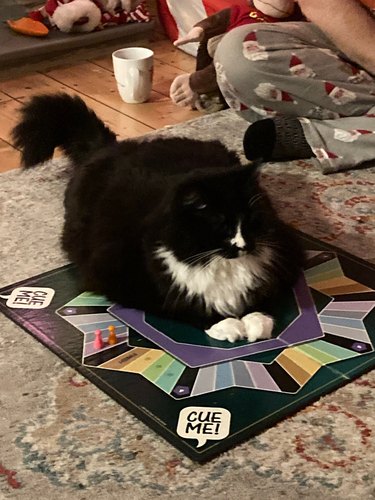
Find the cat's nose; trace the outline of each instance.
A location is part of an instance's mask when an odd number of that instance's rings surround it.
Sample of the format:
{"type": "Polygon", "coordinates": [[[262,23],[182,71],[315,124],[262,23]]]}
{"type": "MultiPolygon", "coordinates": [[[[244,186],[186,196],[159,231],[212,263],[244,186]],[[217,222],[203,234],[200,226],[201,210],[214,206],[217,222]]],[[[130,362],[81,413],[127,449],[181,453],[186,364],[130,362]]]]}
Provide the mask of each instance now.
{"type": "Polygon", "coordinates": [[[246,254],[247,253],[247,249],[245,247],[239,246],[235,244],[233,244],[229,246],[226,252],[227,256],[227,258],[230,258],[231,259],[239,257],[246,254]]]}
{"type": "Polygon", "coordinates": [[[240,250],[241,250],[245,249],[246,245],[246,242],[241,232],[241,229],[239,224],[235,235],[230,239],[230,243],[232,247],[237,249],[240,250]]]}
{"type": "Polygon", "coordinates": [[[233,247],[239,257],[245,255],[247,253],[247,249],[246,245],[242,246],[234,245],[234,247],[233,247]]]}
{"type": "Polygon", "coordinates": [[[239,252],[243,252],[246,248],[246,244],[245,243],[240,245],[238,244],[232,244],[232,247],[239,252]]]}
{"type": "Polygon", "coordinates": [[[240,250],[238,251],[243,250],[246,248],[246,243],[244,242],[240,244],[238,243],[232,243],[232,247],[235,249],[240,250]]]}
{"type": "Polygon", "coordinates": [[[240,245],[236,244],[232,245],[233,248],[237,251],[240,256],[248,253],[254,250],[255,248],[255,242],[250,239],[247,240],[249,241],[243,242],[245,243],[240,245]]]}

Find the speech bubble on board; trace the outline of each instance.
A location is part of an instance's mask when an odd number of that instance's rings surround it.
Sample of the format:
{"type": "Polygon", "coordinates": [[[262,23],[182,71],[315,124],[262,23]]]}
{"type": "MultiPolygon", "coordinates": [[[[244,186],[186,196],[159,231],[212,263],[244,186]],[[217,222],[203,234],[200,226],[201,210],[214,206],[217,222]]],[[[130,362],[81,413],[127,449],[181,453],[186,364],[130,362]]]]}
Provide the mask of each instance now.
{"type": "Polygon", "coordinates": [[[25,287],[20,287],[16,288],[12,291],[10,295],[0,295],[1,298],[7,299],[6,306],[10,308],[31,309],[42,309],[48,306],[51,302],[53,298],[55,293],[54,289],[45,287],[35,287],[27,286],[25,287]]]}
{"type": "Polygon", "coordinates": [[[191,407],[186,407],[180,411],[177,427],[177,434],[181,437],[189,439],[197,439],[198,443],[197,448],[201,447],[209,440],[221,440],[229,435],[231,417],[231,413],[226,408],[210,407],[201,407],[189,406],[191,407]]]}

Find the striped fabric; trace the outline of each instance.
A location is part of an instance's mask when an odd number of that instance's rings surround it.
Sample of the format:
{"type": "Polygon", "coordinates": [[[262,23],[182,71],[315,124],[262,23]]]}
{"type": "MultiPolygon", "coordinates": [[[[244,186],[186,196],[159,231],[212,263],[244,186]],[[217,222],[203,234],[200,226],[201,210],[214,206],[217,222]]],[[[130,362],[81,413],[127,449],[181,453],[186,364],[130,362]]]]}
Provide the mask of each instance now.
{"type": "MultiPolygon", "coordinates": [[[[169,38],[173,41],[179,37],[183,36],[199,21],[221,10],[229,7],[234,4],[243,5],[248,5],[246,0],[215,0],[157,0],[158,6],[158,12],[160,20],[169,38]]],[[[196,55],[198,43],[191,43],[179,47],[184,51],[192,55],[196,55]]]]}

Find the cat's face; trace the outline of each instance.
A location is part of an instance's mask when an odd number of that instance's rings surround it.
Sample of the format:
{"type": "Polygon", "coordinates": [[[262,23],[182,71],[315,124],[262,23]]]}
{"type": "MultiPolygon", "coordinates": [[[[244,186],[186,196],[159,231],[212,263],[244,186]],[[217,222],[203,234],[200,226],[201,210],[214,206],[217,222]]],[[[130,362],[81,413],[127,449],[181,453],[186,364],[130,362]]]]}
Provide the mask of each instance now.
{"type": "Polygon", "coordinates": [[[168,244],[179,259],[186,260],[197,256],[197,262],[204,263],[216,256],[232,259],[248,254],[257,254],[271,240],[276,220],[274,213],[265,194],[260,190],[255,173],[250,168],[237,168],[230,171],[223,171],[184,183],[180,188],[177,193],[171,221],[170,240],[168,244]]]}

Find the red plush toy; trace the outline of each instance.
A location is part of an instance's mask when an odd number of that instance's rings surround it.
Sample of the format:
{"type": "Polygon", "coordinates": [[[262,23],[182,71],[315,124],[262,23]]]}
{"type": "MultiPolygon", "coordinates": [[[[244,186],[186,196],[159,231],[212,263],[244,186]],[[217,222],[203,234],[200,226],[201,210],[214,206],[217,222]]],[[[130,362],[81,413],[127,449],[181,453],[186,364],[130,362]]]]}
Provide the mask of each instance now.
{"type": "Polygon", "coordinates": [[[44,6],[37,10],[30,12],[29,15],[34,20],[43,22],[62,31],[67,33],[74,32],[90,32],[104,27],[110,24],[122,24],[132,22],[147,22],[151,19],[145,3],[139,0],[47,0],[44,6]]]}

